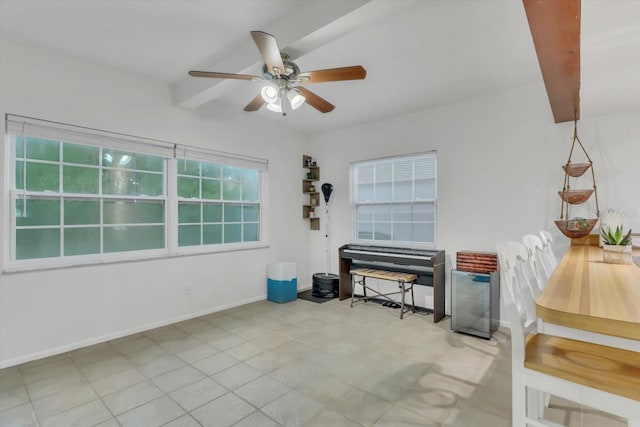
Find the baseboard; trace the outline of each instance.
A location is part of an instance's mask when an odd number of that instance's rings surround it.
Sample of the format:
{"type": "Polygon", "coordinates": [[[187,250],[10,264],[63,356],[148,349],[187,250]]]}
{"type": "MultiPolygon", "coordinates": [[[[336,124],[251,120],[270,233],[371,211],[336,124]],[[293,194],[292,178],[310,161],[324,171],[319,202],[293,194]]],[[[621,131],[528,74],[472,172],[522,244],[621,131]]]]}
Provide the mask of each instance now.
{"type": "Polygon", "coordinates": [[[62,346],[18,357],[0,361],[0,369],[9,367],[36,360],[64,353],[115,339],[120,338],[142,332],[206,315],[262,300],[266,300],[267,294],[241,301],[199,311],[147,324],[142,326],[121,331],[72,343],[62,346]]]}

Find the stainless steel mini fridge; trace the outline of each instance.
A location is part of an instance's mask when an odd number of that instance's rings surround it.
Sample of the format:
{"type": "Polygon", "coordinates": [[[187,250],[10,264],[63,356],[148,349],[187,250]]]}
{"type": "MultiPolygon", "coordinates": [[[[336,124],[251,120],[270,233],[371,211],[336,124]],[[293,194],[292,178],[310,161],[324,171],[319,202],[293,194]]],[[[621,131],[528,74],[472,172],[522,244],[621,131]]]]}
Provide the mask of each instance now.
{"type": "Polygon", "coordinates": [[[494,272],[486,274],[455,270],[451,271],[451,300],[452,304],[451,321],[451,328],[455,331],[490,339],[499,325],[499,272],[494,272]]]}

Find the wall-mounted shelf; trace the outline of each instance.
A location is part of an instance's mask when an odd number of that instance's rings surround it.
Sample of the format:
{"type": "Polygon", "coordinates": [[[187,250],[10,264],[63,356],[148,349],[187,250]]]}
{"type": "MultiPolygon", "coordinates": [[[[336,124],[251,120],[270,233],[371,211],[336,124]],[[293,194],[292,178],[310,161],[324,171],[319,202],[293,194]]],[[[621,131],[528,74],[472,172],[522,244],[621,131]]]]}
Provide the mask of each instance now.
{"type": "Polygon", "coordinates": [[[313,161],[311,156],[303,155],[302,162],[305,172],[302,182],[302,193],[309,196],[308,204],[303,205],[302,217],[309,220],[311,230],[320,230],[320,220],[318,210],[320,203],[320,194],[316,185],[314,183],[320,179],[320,169],[314,161],[313,161]]]}

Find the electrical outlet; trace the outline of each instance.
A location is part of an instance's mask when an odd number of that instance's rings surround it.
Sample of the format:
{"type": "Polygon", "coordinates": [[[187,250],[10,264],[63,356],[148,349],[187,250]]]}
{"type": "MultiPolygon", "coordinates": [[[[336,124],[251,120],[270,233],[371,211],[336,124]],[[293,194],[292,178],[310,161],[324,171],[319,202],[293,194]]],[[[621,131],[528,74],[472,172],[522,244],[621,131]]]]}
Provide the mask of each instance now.
{"type": "Polygon", "coordinates": [[[184,289],[184,295],[186,296],[191,295],[192,291],[191,293],[191,288],[187,286],[184,289]]]}

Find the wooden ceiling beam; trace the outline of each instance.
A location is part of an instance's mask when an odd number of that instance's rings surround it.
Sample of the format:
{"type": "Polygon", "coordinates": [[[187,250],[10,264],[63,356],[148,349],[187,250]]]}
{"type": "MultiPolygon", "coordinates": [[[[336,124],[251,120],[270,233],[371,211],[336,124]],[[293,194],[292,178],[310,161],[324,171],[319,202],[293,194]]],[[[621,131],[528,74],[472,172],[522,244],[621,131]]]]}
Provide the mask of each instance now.
{"type": "Polygon", "coordinates": [[[571,121],[579,119],[580,113],[580,11],[581,5],[580,0],[523,0],[525,10],[554,119],[556,123],[571,121]]]}

